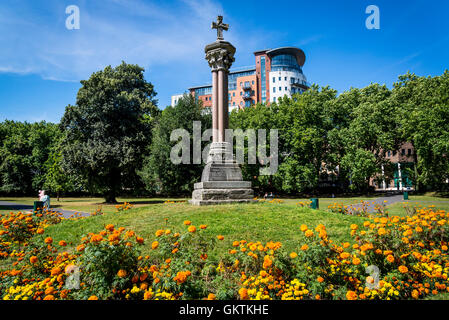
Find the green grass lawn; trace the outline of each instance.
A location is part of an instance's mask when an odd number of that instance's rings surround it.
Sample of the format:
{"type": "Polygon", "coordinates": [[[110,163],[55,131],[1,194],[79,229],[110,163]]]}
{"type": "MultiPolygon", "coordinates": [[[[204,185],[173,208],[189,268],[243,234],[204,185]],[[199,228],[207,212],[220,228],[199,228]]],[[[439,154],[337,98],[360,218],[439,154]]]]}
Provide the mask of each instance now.
{"type": "Polygon", "coordinates": [[[132,229],[146,240],[143,253],[149,253],[151,249],[151,243],[155,238],[155,231],[164,228],[169,228],[174,231],[185,231],[184,220],[191,220],[194,225],[207,224],[206,234],[215,237],[221,234],[226,238],[223,242],[219,242],[213,255],[219,255],[230,248],[233,241],[238,240],[259,241],[264,242],[271,241],[280,241],[288,249],[293,250],[303,235],[299,229],[301,224],[306,224],[310,227],[315,227],[321,223],[325,225],[331,238],[338,242],[351,241],[349,226],[353,223],[360,225],[364,220],[363,218],[336,214],[320,210],[314,210],[307,208],[300,208],[295,204],[281,203],[283,204],[267,203],[241,204],[195,207],[187,203],[165,204],[158,203],[120,212],[108,213],[79,220],[66,220],[59,224],[47,228],[43,236],[52,236],[56,241],[65,240],[73,247],[77,245],[82,236],[90,232],[99,232],[108,224],[113,224],[117,227],[123,227],[132,229]]]}

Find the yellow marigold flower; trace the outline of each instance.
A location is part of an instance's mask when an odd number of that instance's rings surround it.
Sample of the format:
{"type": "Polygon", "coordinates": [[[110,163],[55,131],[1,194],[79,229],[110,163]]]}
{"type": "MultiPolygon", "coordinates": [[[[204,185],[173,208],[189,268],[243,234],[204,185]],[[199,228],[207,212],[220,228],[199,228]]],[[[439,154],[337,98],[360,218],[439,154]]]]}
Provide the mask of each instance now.
{"type": "Polygon", "coordinates": [[[378,231],[378,235],[381,236],[386,234],[386,232],[385,228],[379,228],[378,231]]]}
{"type": "Polygon", "coordinates": [[[163,230],[157,230],[155,234],[157,238],[158,237],[159,237],[165,233],[165,231],[163,230]]]}
{"type": "Polygon", "coordinates": [[[387,259],[388,262],[393,263],[395,259],[394,260],[394,256],[390,254],[391,255],[388,255],[386,259],[387,259]]]}
{"type": "Polygon", "coordinates": [[[189,226],[188,229],[189,232],[194,233],[196,232],[196,227],[194,226],[189,226]]]}
{"type": "Polygon", "coordinates": [[[308,230],[307,226],[304,224],[303,223],[300,227],[300,229],[302,232],[306,232],[304,231],[308,230]]]}
{"type": "Polygon", "coordinates": [[[290,254],[290,258],[294,259],[295,258],[299,255],[295,252],[291,252],[290,254]]]}
{"type": "Polygon", "coordinates": [[[362,261],[358,258],[354,258],[352,261],[353,264],[355,265],[359,265],[361,262],[362,261]]]}
{"type": "Polygon", "coordinates": [[[312,237],[313,235],[313,231],[312,230],[308,230],[305,232],[305,236],[308,237],[312,237]]]}
{"type": "Polygon", "coordinates": [[[154,241],[152,244],[152,248],[153,250],[157,249],[158,245],[159,247],[159,242],[158,241],[154,241]]]}

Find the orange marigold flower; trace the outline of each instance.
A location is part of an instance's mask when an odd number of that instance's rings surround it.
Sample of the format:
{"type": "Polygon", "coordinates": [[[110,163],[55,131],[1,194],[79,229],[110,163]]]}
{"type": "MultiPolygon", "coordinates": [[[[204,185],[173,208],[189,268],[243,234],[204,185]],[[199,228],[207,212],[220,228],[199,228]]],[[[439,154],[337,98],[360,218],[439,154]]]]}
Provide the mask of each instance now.
{"type": "Polygon", "coordinates": [[[99,300],[97,296],[93,295],[89,297],[88,300],[99,300]]]}
{"type": "Polygon", "coordinates": [[[224,236],[220,235],[218,235],[217,238],[219,240],[223,240],[224,238],[224,236]]]}
{"type": "Polygon", "coordinates": [[[408,272],[408,268],[406,266],[402,265],[398,267],[398,270],[402,273],[406,273],[408,272]]]}
{"type": "Polygon", "coordinates": [[[352,291],[348,291],[346,294],[346,298],[349,300],[357,300],[358,297],[356,292],[352,291]]]}
{"type": "Polygon", "coordinates": [[[37,234],[40,234],[44,233],[44,229],[42,228],[38,228],[36,231],[37,234]]]}
{"type": "Polygon", "coordinates": [[[85,247],[84,244],[80,244],[82,245],[77,246],[76,250],[80,252],[83,251],[84,251],[85,247]]]}
{"type": "Polygon", "coordinates": [[[136,239],[137,243],[142,244],[144,243],[144,239],[141,237],[136,237],[136,239]]]}
{"type": "Polygon", "coordinates": [[[68,245],[67,244],[66,241],[62,240],[60,242],[59,240],[59,245],[64,247],[68,245]]]}
{"type": "Polygon", "coordinates": [[[306,232],[304,231],[308,230],[307,225],[303,224],[300,226],[300,230],[303,232],[306,232]]]}
{"type": "Polygon", "coordinates": [[[185,220],[184,223],[184,225],[190,225],[191,223],[191,221],[189,220],[185,220]]]}
{"type": "Polygon", "coordinates": [[[324,281],[324,277],[323,279],[320,275],[317,279],[318,282],[321,283],[324,281]]]}
{"type": "Polygon", "coordinates": [[[313,232],[312,230],[308,230],[305,232],[305,236],[308,237],[312,237],[314,233],[313,232]]]}
{"type": "Polygon", "coordinates": [[[390,254],[390,256],[389,254],[386,258],[388,262],[393,263],[395,259],[394,260],[394,256],[390,254]]]}
{"type": "Polygon", "coordinates": [[[43,300],[55,300],[55,297],[52,295],[46,295],[43,300]]]}
{"type": "Polygon", "coordinates": [[[240,299],[243,300],[249,299],[248,298],[248,292],[246,288],[240,288],[238,292],[240,296],[240,299]]]}
{"type": "Polygon", "coordinates": [[[304,251],[308,250],[309,246],[306,244],[305,244],[301,246],[301,250],[304,251]]]}
{"type": "Polygon", "coordinates": [[[295,258],[299,255],[295,252],[291,252],[290,254],[290,258],[294,259],[295,258]]]}
{"type": "Polygon", "coordinates": [[[31,258],[30,256],[30,263],[34,264],[35,263],[37,262],[38,258],[36,256],[32,256],[31,258]]]}
{"type": "Polygon", "coordinates": [[[159,247],[159,242],[158,241],[154,241],[152,244],[152,249],[154,249],[152,250],[157,249],[158,245],[159,247]]]}
{"type": "Polygon", "coordinates": [[[51,269],[51,274],[52,276],[60,274],[62,272],[61,268],[57,267],[55,267],[51,269]]]}
{"type": "Polygon", "coordinates": [[[206,229],[207,227],[207,225],[202,224],[201,226],[200,224],[200,229],[206,229]]]}
{"type": "Polygon", "coordinates": [[[178,252],[180,250],[177,248],[175,248],[172,250],[172,254],[174,254],[178,252]]]}
{"type": "Polygon", "coordinates": [[[353,264],[355,265],[359,265],[361,262],[362,261],[358,258],[354,258],[352,261],[353,264]]]}
{"type": "Polygon", "coordinates": [[[126,277],[127,273],[126,270],[121,269],[117,272],[117,276],[121,278],[122,278],[126,277]]]}
{"type": "Polygon", "coordinates": [[[158,237],[159,237],[165,233],[165,230],[157,230],[155,234],[157,238],[158,237]]]}
{"type": "Polygon", "coordinates": [[[232,245],[235,247],[239,246],[240,244],[240,242],[238,241],[234,241],[232,245]]]}
{"type": "Polygon", "coordinates": [[[47,244],[52,244],[53,240],[51,237],[46,237],[48,238],[45,238],[44,242],[47,244]]]}
{"type": "Polygon", "coordinates": [[[386,234],[386,232],[385,228],[379,228],[378,231],[378,235],[381,236],[386,234]]]}
{"type": "Polygon", "coordinates": [[[110,224],[106,225],[105,229],[109,231],[113,231],[114,229],[114,225],[113,224],[110,224]]]}
{"type": "Polygon", "coordinates": [[[216,298],[215,294],[211,293],[210,293],[207,298],[207,300],[216,300],[216,298]]]}
{"type": "Polygon", "coordinates": [[[188,229],[189,232],[194,233],[196,232],[196,227],[194,226],[189,226],[188,229]]]}

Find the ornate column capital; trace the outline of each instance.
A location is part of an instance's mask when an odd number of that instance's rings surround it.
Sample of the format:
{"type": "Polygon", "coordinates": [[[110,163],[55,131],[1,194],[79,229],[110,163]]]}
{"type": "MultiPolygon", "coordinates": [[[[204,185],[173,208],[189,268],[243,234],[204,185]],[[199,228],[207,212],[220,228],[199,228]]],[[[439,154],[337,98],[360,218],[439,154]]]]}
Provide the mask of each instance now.
{"type": "Polygon", "coordinates": [[[234,55],[236,50],[234,46],[228,42],[224,41],[217,41],[213,43],[206,46],[205,50],[206,56],[205,56],[212,70],[212,72],[220,70],[229,71],[232,64],[235,60],[234,55]]]}

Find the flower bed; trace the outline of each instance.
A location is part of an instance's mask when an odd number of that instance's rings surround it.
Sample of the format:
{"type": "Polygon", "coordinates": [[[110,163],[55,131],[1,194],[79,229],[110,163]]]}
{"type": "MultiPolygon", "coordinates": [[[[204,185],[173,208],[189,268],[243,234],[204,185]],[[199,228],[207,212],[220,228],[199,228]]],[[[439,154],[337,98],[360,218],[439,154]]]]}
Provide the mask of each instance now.
{"type": "Polygon", "coordinates": [[[353,242],[335,243],[329,237],[325,226],[321,224],[313,228],[299,224],[298,231],[303,236],[294,251],[286,251],[280,242],[272,241],[264,243],[247,240],[235,240],[226,254],[218,260],[210,257],[211,251],[225,236],[207,234],[207,225],[195,225],[189,220],[184,221],[184,230],[173,230],[167,226],[157,231],[152,239],[144,240],[132,231],[109,224],[97,233],[90,233],[81,239],[75,250],[68,250],[64,241],[54,243],[53,239],[45,235],[45,227],[50,221],[43,216],[36,217],[19,214],[3,216],[0,230],[2,257],[15,260],[12,267],[0,273],[0,296],[4,299],[193,299],[365,299],[418,299],[449,291],[447,276],[449,267],[448,250],[448,212],[425,208],[416,210],[416,215],[404,217],[392,217],[368,215],[363,225],[351,224],[347,230],[352,236],[353,242]],[[36,233],[41,233],[41,241],[27,241],[36,233]],[[144,246],[151,248],[151,254],[144,257],[141,253],[144,246]],[[20,241],[14,238],[12,225],[19,230],[20,241]],[[14,245],[21,245],[13,250],[14,245]]]}

